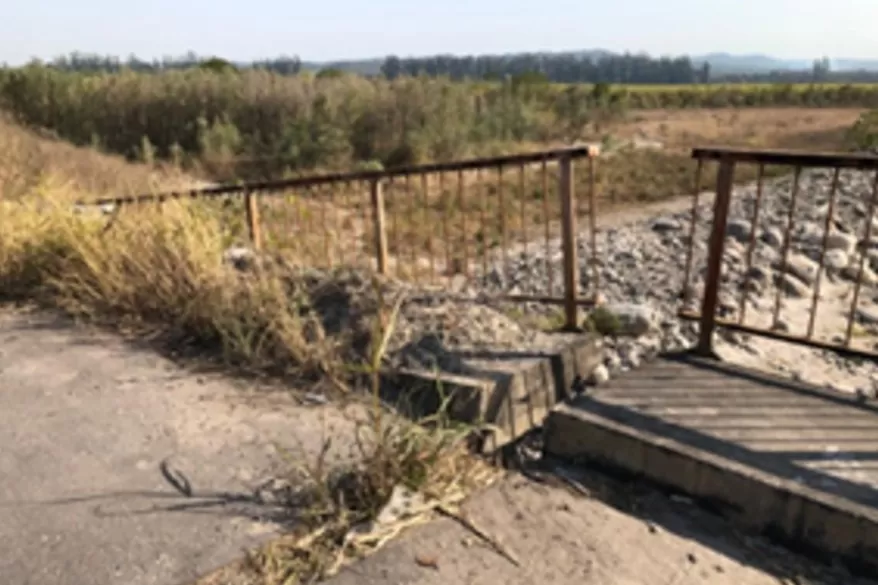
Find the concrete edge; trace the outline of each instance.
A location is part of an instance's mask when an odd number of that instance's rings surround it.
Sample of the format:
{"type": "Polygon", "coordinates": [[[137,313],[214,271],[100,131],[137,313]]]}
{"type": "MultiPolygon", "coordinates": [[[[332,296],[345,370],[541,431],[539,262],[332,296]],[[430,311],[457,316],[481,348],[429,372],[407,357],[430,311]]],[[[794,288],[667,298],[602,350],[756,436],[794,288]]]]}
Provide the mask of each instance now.
{"type": "Polygon", "coordinates": [[[546,417],[556,405],[571,396],[575,386],[585,380],[602,359],[602,343],[600,337],[584,336],[566,345],[559,350],[528,362],[516,370],[483,377],[414,370],[387,370],[380,373],[381,397],[384,402],[409,417],[417,419],[437,414],[443,403],[447,403],[449,418],[467,424],[478,424],[486,427],[486,440],[482,450],[493,451],[515,440],[534,428],[542,425],[546,417]]]}
{"type": "Polygon", "coordinates": [[[647,479],[660,485],[680,491],[701,501],[715,504],[732,521],[758,531],[786,545],[829,562],[842,561],[852,572],[872,578],[878,577],[878,511],[843,498],[821,492],[797,482],[783,479],[733,460],[715,455],[681,442],[634,428],[565,404],[555,408],[546,420],[545,447],[546,454],[572,461],[590,461],[605,467],[647,479]]]}

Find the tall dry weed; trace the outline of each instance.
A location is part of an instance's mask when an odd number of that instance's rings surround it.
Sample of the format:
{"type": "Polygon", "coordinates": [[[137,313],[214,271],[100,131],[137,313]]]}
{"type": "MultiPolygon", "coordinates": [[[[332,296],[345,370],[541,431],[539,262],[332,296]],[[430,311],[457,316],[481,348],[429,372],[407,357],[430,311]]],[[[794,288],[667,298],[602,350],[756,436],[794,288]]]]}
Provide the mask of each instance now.
{"type": "Polygon", "coordinates": [[[77,194],[49,184],[22,201],[0,201],[0,278],[4,283],[2,295],[11,300],[28,300],[55,307],[77,317],[163,334],[188,345],[220,353],[227,361],[247,368],[286,370],[313,377],[335,368],[330,344],[323,344],[318,322],[305,315],[295,290],[295,282],[268,270],[256,270],[243,275],[223,263],[223,254],[231,237],[218,217],[196,202],[166,204],[161,207],[123,208],[115,218],[75,212],[71,204],[77,194]]]}

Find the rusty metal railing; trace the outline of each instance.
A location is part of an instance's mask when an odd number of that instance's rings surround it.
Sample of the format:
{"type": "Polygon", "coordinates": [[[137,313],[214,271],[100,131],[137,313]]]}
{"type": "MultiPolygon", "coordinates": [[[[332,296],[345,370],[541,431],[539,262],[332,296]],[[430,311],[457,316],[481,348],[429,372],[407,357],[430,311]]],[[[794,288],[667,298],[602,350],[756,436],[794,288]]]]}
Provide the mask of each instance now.
{"type": "Polygon", "coordinates": [[[705,356],[713,355],[713,335],[717,327],[832,351],[852,357],[875,359],[878,353],[878,242],[874,242],[878,191],[878,157],[869,155],[812,153],[711,148],[693,149],[699,173],[709,164],[718,164],[713,202],[701,202],[698,193],[694,197],[689,249],[685,267],[682,318],[699,321],[699,339],[695,352],[705,356]],[[734,175],[746,167],[756,167],[755,184],[733,190],[734,175]],[[703,242],[697,231],[701,214],[713,214],[708,218],[710,233],[706,250],[699,250],[703,242]],[[694,292],[704,287],[699,299],[694,292]]]}
{"type": "Polygon", "coordinates": [[[89,204],[116,208],[185,199],[220,200],[229,218],[245,218],[243,231],[253,248],[283,253],[286,261],[322,267],[360,266],[452,294],[470,296],[491,288],[491,297],[513,301],[557,304],[564,307],[566,328],[576,328],[579,306],[593,303],[597,293],[597,265],[595,255],[596,200],[595,165],[598,149],[592,145],[530,153],[432,164],[388,170],[328,174],[277,181],[252,182],[129,197],[101,199],[89,204]],[[525,256],[542,246],[549,283],[543,294],[523,294],[510,282],[509,267],[514,258],[525,256]],[[580,292],[578,216],[588,216],[590,232],[591,291],[580,292]],[[552,258],[561,252],[560,275],[552,258]],[[586,160],[581,177],[576,161],[586,160]],[[577,197],[578,186],[586,191],[577,197]]]}

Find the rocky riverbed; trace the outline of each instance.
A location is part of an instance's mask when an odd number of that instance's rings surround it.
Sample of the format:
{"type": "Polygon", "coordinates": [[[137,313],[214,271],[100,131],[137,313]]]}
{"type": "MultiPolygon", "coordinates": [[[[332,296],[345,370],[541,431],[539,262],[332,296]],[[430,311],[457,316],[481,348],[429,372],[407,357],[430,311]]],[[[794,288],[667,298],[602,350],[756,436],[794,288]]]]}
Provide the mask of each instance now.
{"type": "MultiPolygon", "coordinates": [[[[831,200],[832,172],[808,171],[801,174],[794,205],[792,176],[765,182],[756,215],[756,185],[735,189],[729,215],[719,303],[720,316],[736,320],[742,316],[745,324],[803,336],[808,332],[812,304],[819,284],[812,338],[838,344],[845,342],[848,316],[853,315],[852,346],[872,351],[878,341],[878,226],[869,207],[874,181],[872,174],[847,170],[840,174],[834,204],[831,200]],[[857,280],[861,282],[857,305],[851,310],[857,280]],[[773,317],[779,293],[780,300],[778,320],[773,317]],[[867,241],[866,228],[873,221],[875,226],[867,241]],[[748,261],[751,237],[755,245],[748,261]],[[784,247],[789,251],[784,263],[784,247]]],[[[684,290],[683,276],[690,239],[691,207],[685,203],[663,215],[633,218],[598,231],[596,256],[597,280],[589,260],[588,237],[581,238],[579,248],[582,291],[593,291],[596,280],[607,310],[623,317],[623,322],[634,326],[614,341],[609,339],[605,369],[596,373],[596,380],[638,365],[642,358],[659,350],[672,350],[693,344],[697,329],[693,324],[679,321],[675,315],[683,300],[682,290],[688,291],[692,307],[696,309],[704,283],[708,235],[712,221],[712,201],[701,203],[696,221],[691,276],[684,290]]],[[[874,362],[842,358],[834,353],[727,331],[719,333],[715,348],[723,359],[848,391],[873,395],[878,373],[874,362]]],[[[561,258],[558,252],[550,259],[532,250],[496,267],[479,283],[478,288],[530,294],[546,294],[551,269],[559,282],[561,258]]],[[[541,306],[529,306],[529,312],[545,311],[541,306]]]]}

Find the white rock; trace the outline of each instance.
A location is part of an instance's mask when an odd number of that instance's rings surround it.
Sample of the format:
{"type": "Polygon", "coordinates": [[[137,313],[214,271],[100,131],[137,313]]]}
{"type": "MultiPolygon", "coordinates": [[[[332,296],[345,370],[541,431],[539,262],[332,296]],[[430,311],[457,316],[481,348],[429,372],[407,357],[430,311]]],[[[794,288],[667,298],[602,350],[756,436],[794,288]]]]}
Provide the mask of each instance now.
{"type": "Polygon", "coordinates": [[[824,256],[823,263],[825,267],[833,271],[840,271],[850,264],[850,257],[848,253],[840,249],[833,249],[826,252],[824,256]]]}
{"type": "Polygon", "coordinates": [[[858,260],[853,262],[852,262],[841,271],[842,277],[853,282],[860,280],[864,285],[871,286],[878,285],[878,274],[865,262],[862,268],[862,273],[860,270],[860,265],[858,260]]]}
{"type": "Polygon", "coordinates": [[[855,313],[855,317],[858,322],[867,325],[874,325],[878,324],[878,308],[874,307],[858,307],[855,313]]]}
{"type": "Polygon", "coordinates": [[[225,251],[223,255],[223,260],[237,269],[243,271],[251,268],[256,257],[255,253],[249,248],[241,246],[233,246],[225,251]]]}
{"type": "Polygon", "coordinates": [[[780,290],[787,295],[796,298],[803,298],[809,295],[810,291],[809,287],[800,280],[789,274],[781,274],[778,278],[777,285],[780,290]]]}
{"type": "Polygon", "coordinates": [[[774,268],[785,272],[794,276],[806,284],[810,285],[814,282],[818,273],[819,265],[808,257],[798,253],[794,253],[789,255],[785,264],[782,259],[776,262],[774,268]]]}
{"type": "Polygon", "coordinates": [[[588,384],[597,386],[606,383],[610,379],[610,375],[609,370],[604,364],[600,364],[593,370],[589,376],[588,380],[588,384]]]}

